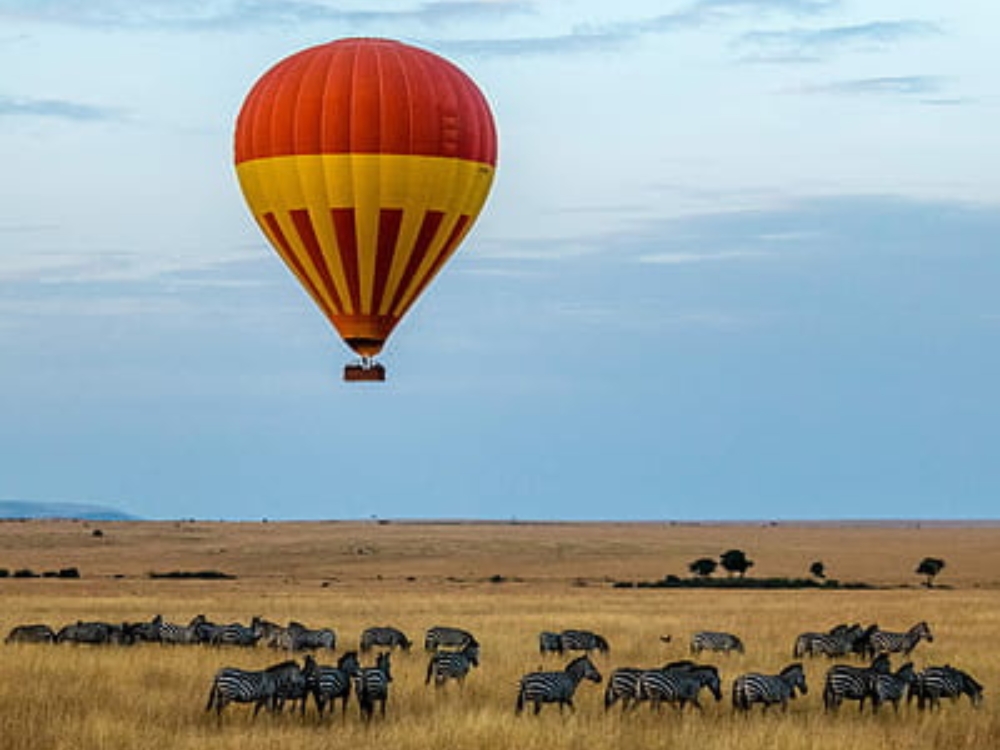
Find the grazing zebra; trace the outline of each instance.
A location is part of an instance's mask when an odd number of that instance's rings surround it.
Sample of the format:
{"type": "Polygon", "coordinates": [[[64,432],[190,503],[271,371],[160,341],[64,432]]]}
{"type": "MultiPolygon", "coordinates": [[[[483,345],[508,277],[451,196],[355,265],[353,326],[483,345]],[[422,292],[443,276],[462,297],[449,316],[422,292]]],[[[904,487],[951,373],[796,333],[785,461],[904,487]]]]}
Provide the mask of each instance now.
{"type": "Polygon", "coordinates": [[[515,708],[517,715],[522,712],[526,703],[534,703],[534,714],[539,714],[543,703],[558,703],[561,713],[565,705],[574,711],[573,697],[580,682],[584,679],[597,683],[601,682],[602,676],[587,655],[582,655],[570,662],[563,671],[553,672],[535,672],[526,674],[521,678],[515,708]]]}
{"type": "Polygon", "coordinates": [[[431,655],[426,672],[425,685],[430,683],[432,677],[436,688],[443,686],[448,679],[455,679],[462,685],[471,668],[479,665],[479,644],[469,644],[460,651],[437,651],[431,655]]]}
{"type": "Polygon", "coordinates": [[[671,703],[680,711],[689,703],[698,709],[703,710],[698,698],[701,688],[708,687],[717,701],[722,699],[721,682],[717,668],[710,665],[690,665],[682,663],[676,666],[660,669],[643,671],[637,681],[635,697],[637,701],[649,700],[652,708],[658,710],[664,702],[671,703]]]}
{"type": "Polygon", "coordinates": [[[213,680],[205,710],[216,709],[217,716],[221,717],[222,710],[230,703],[254,703],[253,717],[257,715],[263,706],[273,707],[277,693],[277,678],[275,674],[266,670],[251,671],[230,667],[224,667],[217,672],[213,680]]]}
{"type": "Polygon", "coordinates": [[[732,700],[734,709],[749,711],[756,702],[762,704],[766,712],[771,705],[780,704],[783,710],[787,710],[788,701],[795,698],[797,694],[806,695],[808,690],[802,664],[796,663],[785,667],[778,675],[765,675],[757,673],[742,674],[734,680],[732,691],[732,700]]]}
{"type": "Polygon", "coordinates": [[[543,631],[539,633],[539,650],[541,654],[552,653],[563,654],[564,650],[562,640],[562,634],[548,631],[543,631]]]}
{"type": "Polygon", "coordinates": [[[66,642],[92,644],[106,644],[111,643],[126,644],[130,643],[128,635],[122,625],[114,625],[103,622],[89,622],[79,621],[61,628],[56,635],[56,642],[61,643],[66,642]]]}
{"type": "Polygon", "coordinates": [[[478,644],[476,638],[468,631],[459,628],[444,626],[434,626],[426,631],[424,646],[425,650],[429,652],[436,651],[442,647],[461,649],[471,644],[478,644]]]}
{"type": "Polygon", "coordinates": [[[921,621],[904,633],[900,633],[878,630],[871,633],[868,645],[869,655],[873,656],[884,653],[901,653],[907,657],[922,639],[932,642],[933,636],[929,627],[925,621],[921,621]]]}
{"type": "Polygon", "coordinates": [[[361,668],[358,659],[357,651],[349,651],[342,655],[338,661],[336,667],[317,665],[308,686],[312,693],[321,717],[328,704],[333,711],[333,703],[339,698],[342,702],[342,713],[346,713],[351,691],[351,679],[359,673],[361,668]]]}
{"type": "Polygon", "coordinates": [[[863,631],[859,623],[849,626],[842,624],[836,626],[826,633],[810,632],[800,634],[796,639],[793,651],[793,658],[799,659],[805,656],[814,656],[821,655],[833,658],[845,656],[852,652],[855,641],[862,635],[863,631]]]}
{"type": "Polygon", "coordinates": [[[402,631],[394,627],[389,626],[371,627],[364,630],[360,637],[360,652],[367,653],[375,646],[391,648],[399,647],[404,651],[410,651],[412,643],[402,631]]]}
{"type": "Polygon", "coordinates": [[[894,709],[898,714],[899,702],[909,687],[915,681],[916,676],[912,662],[907,662],[894,673],[876,674],[873,686],[873,713],[877,713],[882,703],[891,702],[894,709]]]}
{"type": "Polygon", "coordinates": [[[622,667],[614,670],[610,675],[604,695],[604,705],[606,711],[619,700],[621,700],[623,713],[636,698],[638,682],[641,674],[647,670],[629,667],[622,667]]]}
{"type": "Polygon", "coordinates": [[[957,701],[963,694],[968,696],[972,705],[978,707],[983,701],[983,686],[967,673],[949,665],[943,666],[932,666],[917,674],[908,694],[908,701],[916,696],[918,700],[918,708],[922,710],[928,706],[932,709],[940,707],[940,701],[942,697],[957,701]]]}
{"type": "Polygon", "coordinates": [[[596,650],[603,654],[609,653],[609,646],[608,642],[602,635],[586,630],[564,630],[560,635],[561,645],[562,651],[583,651],[589,653],[596,650]]]}
{"type": "Polygon", "coordinates": [[[327,628],[319,629],[310,629],[297,622],[290,622],[287,628],[280,628],[272,633],[267,642],[269,646],[290,651],[297,651],[323,649],[334,650],[336,645],[336,635],[333,630],[327,628]]]}
{"type": "Polygon", "coordinates": [[[825,709],[829,711],[838,709],[843,700],[859,700],[859,711],[863,710],[865,700],[869,698],[875,701],[874,686],[878,674],[888,674],[890,670],[889,657],[883,654],[874,659],[868,667],[856,667],[845,665],[835,665],[828,670],[826,675],[823,695],[825,709]]]}
{"type": "Polygon", "coordinates": [[[696,655],[705,650],[728,653],[734,651],[744,654],[744,646],[740,638],[732,634],[723,632],[701,631],[693,634],[690,646],[691,653],[696,655]]]}
{"type": "Polygon", "coordinates": [[[372,718],[376,701],[380,706],[380,714],[384,716],[388,698],[389,684],[392,680],[389,651],[378,654],[375,667],[362,668],[355,673],[355,690],[359,704],[361,716],[367,721],[372,718]]]}
{"type": "Polygon", "coordinates": [[[54,643],[56,640],[56,634],[51,627],[45,624],[16,625],[5,638],[5,643],[54,643]]]}

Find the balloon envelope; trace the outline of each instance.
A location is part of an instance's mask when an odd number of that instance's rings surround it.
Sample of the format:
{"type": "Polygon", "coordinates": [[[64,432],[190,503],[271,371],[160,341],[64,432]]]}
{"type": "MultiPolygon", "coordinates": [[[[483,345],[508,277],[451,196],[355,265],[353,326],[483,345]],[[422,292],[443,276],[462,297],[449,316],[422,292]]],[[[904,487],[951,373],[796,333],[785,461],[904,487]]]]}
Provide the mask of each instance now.
{"type": "Polygon", "coordinates": [[[235,129],[235,164],[242,193],[264,234],[347,344],[366,360],[379,352],[396,325],[463,240],[481,210],[493,180],[497,154],[496,128],[486,100],[473,81],[453,64],[428,51],[386,39],[345,39],[303,50],[278,63],[258,80],[244,100],[235,129]]]}

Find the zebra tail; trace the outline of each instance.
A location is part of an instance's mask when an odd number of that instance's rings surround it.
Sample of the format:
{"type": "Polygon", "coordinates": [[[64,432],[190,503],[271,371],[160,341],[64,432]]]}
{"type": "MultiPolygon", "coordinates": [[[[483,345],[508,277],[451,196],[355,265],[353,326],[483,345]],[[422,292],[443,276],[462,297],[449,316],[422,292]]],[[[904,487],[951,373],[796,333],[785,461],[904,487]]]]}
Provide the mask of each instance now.
{"type": "Polygon", "coordinates": [[[428,663],[425,679],[425,685],[429,684],[431,680],[434,668],[434,661],[432,658],[428,663]]]}
{"type": "Polygon", "coordinates": [[[213,679],[213,681],[208,698],[208,701],[205,710],[207,711],[211,710],[217,701],[218,700],[217,691],[218,682],[217,679],[213,679]]]}

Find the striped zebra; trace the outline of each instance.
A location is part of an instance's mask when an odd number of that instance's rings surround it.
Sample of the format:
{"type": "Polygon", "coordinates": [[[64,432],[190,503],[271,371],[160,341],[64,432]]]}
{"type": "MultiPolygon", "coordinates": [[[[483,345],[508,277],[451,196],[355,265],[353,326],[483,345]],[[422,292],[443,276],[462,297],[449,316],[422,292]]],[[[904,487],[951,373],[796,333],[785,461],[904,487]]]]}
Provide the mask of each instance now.
{"type": "Polygon", "coordinates": [[[824,633],[818,632],[808,632],[800,634],[796,639],[793,651],[793,658],[799,659],[805,656],[813,656],[842,657],[852,653],[854,644],[864,631],[859,624],[850,625],[841,624],[824,633]]]}
{"type": "Polygon", "coordinates": [[[742,674],[734,680],[732,691],[733,709],[749,711],[756,702],[762,704],[766,713],[771,705],[780,704],[783,711],[787,710],[788,701],[795,698],[797,694],[805,695],[808,691],[805,675],[801,662],[786,666],[778,675],[767,675],[756,673],[742,674]]]}
{"type": "Polygon", "coordinates": [[[514,711],[519,715],[527,703],[534,703],[534,714],[538,715],[544,703],[558,703],[561,713],[566,705],[574,711],[573,697],[580,682],[585,679],[597,683],[602,682],[602,676],[586,654],[571,660],[563,671],[528,673],[521,678],[514,711]]]}
{"type": "Polygon", "coordinates": [[[253,717],[257,715],[262,707],[272,708],[276,699],[277,691],[277,678],[274,673],[264,670],[251,671],[230,667],[224,667],[215,674],[205,710],[209,712],[214,706],[217,716],[221,717],[222,710],[230,703],[254,703],[253,717]]]}
{"type": "Polygon", "coordinates": [[[238,623],[231,623],[221,626],[217,626],[212,633],[209,642],[213,645],[229,645],[245,647],[254,647],[263,635],[259,627],[248,627],[238,623]]]}
{"type": "Polygon", "coordinates": [[[269,646],[294,652],[298,651],[324,649],[334,650],[336,646],[336,635],[334,631],[328,628],[318,629],[310,629],[300,623],[292,621],[286,628],[281,628],[272,634],[267,642],[269,646]]]}
{"type": "Polygon", "coordinates": [[[609,651],[609,646],[608,642],[602,635],[586,630],[564,630],[560,635],[561,645],[562,651],[583,651],[589,654],[594,650],[606,655],[609,651]]]}
{"type": "MultiPolygon", "coordinates": [[[[604,697],[605,709],[607,710],[619,700],[622,701],[623,712],[639,700],[638,695],[638,684],[640,676],[645,672],[653,670],[629,667],[622,667],[613,671],[609,678],[604,697]]],[[[669,663],[660,668],[661,670],[686,669],[698,666],[693,661],[683,660],[669,663]]]]}
{"type": "Polygon", "coordinates": [[[697,709],[703,710],[698,697],[702,689],[707,687],[718,702],[722,697],[721,682],[717,668],[710,665],[695,665],[676,666],[671,668],[642,671],[637,681],[635,697],[636,701],[649,701],[653,709],[659,710],[664,702],[672,704],[680,711],[689,703],[697,709]]]}
{"type": "Polygon", "coordinates": [[[356,693],[361,715],[366,721],[372,719],[376,702],[380,704],[380,714],[384,717],[389,693],[389,684],[392,680],[390,658],[389,652],[383,652],[378,655],[375,666],[362,668],[356,672],[354,676],[356,693]]]}
{"type": "Polygon", "coordinates": [[[339,699],[342,701],[342,714],[346,712],[352,688],[352,678],[359,673],[361,669],[356,651],[348,651],[340,657],[335,667],[318,665],[314,671],[308,687],[313,695],[320,717],[328,706],[332,712],[334,702],[339,699]]]}
{"type": "Polygon", "coordinates": [[[552,653],[563,654],[564,651],[562,643],[562,634],[548,631],[543,631],[539,633],[539,651],[541,654],[552,653]]]}
{"type": "Polygon", "coordinates": [[[87,622],[78,621],[60,629],[56,635],[56,643],[111,644],[128,645],[132,642],[129,634],[122,625],[117,625],[96,621],[87,622]]]}
{"type": "Polygon", "coordinates": [[[856,667],[845,665],[835,665],[828,670],[826,675],[823,695],[825,710],[836,711],[844,700],[859,700],[859,711],[863,710],[865,701],[870,698],[874,701],[874,685],[879,674],[888,674],[890,670],[889,657],[883,654],[874,659],[868,667],[856,667]]]}
{"type": "Polygon", "coordinates": [[[54,643],[56,640],[56,633],[51,627],[45,624],[33,624],[29,625],[19,625],[14,627],[5,638],[5,643],[54,643]]]}
{"type": "Polygon", "coordinates": [[[883,653],[900,653],[907,657],[923,638],[933,643],[933,636],[929,627],[925,621],[921,621],[904,633],[876,630],[870,635],[868,647],[870,656],[874,656],[883,653]]]}
{"type": "Polygon", "coordinates": [[[940,698],[949,698],[953,703],[963,695],[967,695],[972,705],[978,707],[983,701],[983,686],[970,675],[962,670],[946,665],[929,667],[917,674],[908,694],[908,702],[915,696],[918,700],[918,708],[922,710],[928,707],[932,709],[940,708],[940,698]]]}
{"type": "Polygon", "coordinates": [[[424,645],[425,651],[431,652],[436,651],[443,647],[461,649],[471,644],[478,645],[478,641],[470,632],[460,628],[444,626],[435,626],[426,630],[424,645]]]}
{"type": "Polygon", "coordinates": [[[701,631],[694,634],[691,639],[690,648],[691,653],[695,655],[699,654],[704,650],[728,653],[734,651],[744,654],[744,646],[741,639],[731,633],[707,631],[701,631]]]}
{"type": "Polygon", "coordinates": [[[306,655],[303,668],[294,660],[289,660],[267,667],[265,671],[273,676],[275,687],[272,708],[279,711],[283,708],[285,702],[300,702],[301,714],[305,712],[309,684],[315,681],[316,677],[317,664],[311,655],[306,655]]]}
{"type": "Polygon", "coordinates": [[[208,622],[204,614],[200,614],[191,619],[187,625],[182,625],[159,620],[159,641],[164,644],[185,645],[200,642],[199,629],[208,622]]]}
{"type": "Polygon", "coordinates": [[[873,686],[873,713],[877,713],[881,705],[888,702],[893,704],[894,712],[898,713],[899,707],[899,702],[910,686],[917,679],[912,662],[907,662],[894,673],[876,674],[873,686]]]}
{"type": "Polygon", "coordinates": [[[431,655],[426,672],[425,685],[430,683],[433,677],[435,687],[442,687],[448,679],[454,679],[462,685],[471,668],[479,665],[479,644],[469,644],[460,651],[437,651],[431,655]]]}
{"type": "Polygon", "coordinates": [[[390,648],[398,647],[407,652],[411,649],[412,644],[403,631],[391,626],[383,626],[381,627],[370,627],[364,630],[360,637],[360,649],[362,653],[366,653],[376,646],[390,648]]]}

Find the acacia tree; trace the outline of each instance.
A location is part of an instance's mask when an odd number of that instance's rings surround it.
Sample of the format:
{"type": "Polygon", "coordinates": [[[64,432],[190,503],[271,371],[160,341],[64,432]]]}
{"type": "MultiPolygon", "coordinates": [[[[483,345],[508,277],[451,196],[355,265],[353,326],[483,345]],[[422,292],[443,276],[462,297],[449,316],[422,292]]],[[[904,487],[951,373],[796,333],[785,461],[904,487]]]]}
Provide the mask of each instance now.
{"type": "Polygon", "coordinates": [[[811,575],[819,579],[825,579],[826,576],[824,563],[821,561],[814,561],[810,566],[809,571],[811,575]]]}
{"type": "Polygon", "coordinates": [[[926,576],[925,584],[927,588],[932,588],[934,579],[945,567],[945,561],[939,558],[925,557],[920,563],[915,571],[917,574],[926,576]]]}
{"type": "Polygon", "coordinates": [[[702,578],[710,577],[715,571],[717,567],[716,561],[711,558],[704,557],[695,560],[690,563],[688,568],[691,573],[702,578]]]}
{"type": "Polygon", "coordinates": [[[733,573],[738,573],[741,578],[744,577],[747,570],[754,565],[753,561],[747,558],[746,554],[742,550],[732,549],[723,553],[720,557],[720,562],[723,568],[732,576],[733,573]]]}

